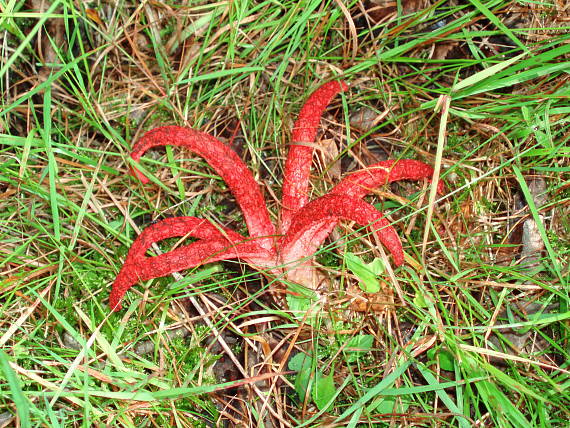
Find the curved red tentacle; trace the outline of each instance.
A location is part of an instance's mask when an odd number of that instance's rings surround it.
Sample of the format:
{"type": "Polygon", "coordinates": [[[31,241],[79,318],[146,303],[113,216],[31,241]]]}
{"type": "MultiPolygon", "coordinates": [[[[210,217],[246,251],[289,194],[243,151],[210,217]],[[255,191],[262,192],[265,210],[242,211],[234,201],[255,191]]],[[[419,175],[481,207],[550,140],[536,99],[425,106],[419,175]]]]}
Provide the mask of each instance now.
{"type": "MultiPolygon", "coordinates": [[[[226,183],[233,194],[242,211],[251,236],[256,237],[266,237],[259,243],[269,251],[273,246],[273,238],[275,230],[270,218],[263,195],[258,184],[247,167],[235,152],[213,137],[205,133],[193,129],[176,126],[165,126],[148,131],[134,146],[131,156],[136,162],[149,149],[156,146],[173,145],[185,147],[204,158],[207,162],[226,183]]],[[[143,175],[139,170],[135,169],[133,173],[144,183],[148,182],[148,178],[143,175]]]]}
{"type": "MultiPolygon", "coordinates": [[[[431,180],[434,170],[431,166],[417,160],[405,159],[400,160],[387,160],[374,164],[350,174],[344,178],[341,182],[332,189],[330,193],[337,194],[342,194],[361,198],[372,192],[376,188],[392,182],[404,180],[419,180],[426,178],[431,180]]],[[[443,194],[445,190],[444,182],[439,181],[437,190],[439,194],[443,194]]]]}
{"type": "MultiPolygon", "coordinates": [[[[405,160],[389,160],[380,162],[353,173],[344,178],[340,183],[331,190],[329,194],[340,194],[358,198],[362,198],[384,184],[404,180],[419,180],[423,178],[431,179],[434,171],[432,167],[420,161],[403,159],[405,160]]],[[[325,239],[332,231],[338,222],[334,219],[322,221],[319,230],[319,234],[314,236],[313,241],[316,247],[320,246],[325,239]]],[[[445,191],[444,182],[438,182],[438,193],[442,195],[445,191]]]]}
{"type": "Polygon", "coordinates": [[[383,215],[371,205],[357,198],[338,194],[329,194],[312,201],[300,210],[293,218],[288,233],[280,240],[281,257],[282,263],[287,264],[311,255],[322,242],[328,233],[327,222],[335,222],[340,218],[354,221],[363,226],[370,226],[381,242],[393,254],[395,265],[401,265],[404,260],[402,244],[395,230],[383,215]]]}
{"type": "Polygon", "coordinates": [[[237,258],[243,259],[253,266],[266,267],[275,265],[275,259],[274,252],[262,248],[256,240],[248,241],[240,235],[228,229],[219,229],[213,224],[205,220],[192,217],[178,217],[166,219],[148,227],[136,238],[131,247],[122,268],[113,284],[109,302],[111,307],[114,311],[121,309],[120,301],[128,289],[138,282],[160,277],[176,272],[192,268],[206,263],[237,258]],[[187,236],[201,239],[160,255],[149,257],[145,254],[152,244],[168,238],[187,236]]]}
{"type": "Polygon", "coordinates": [[[169,238],[186,236],[200,239],[215,240],[225,240],[233,244],[246,240],[246,238],[230,229],[220,226],[214,224],[208,220],[189,216],[182,216],[178,217],[172,217],[161,220],[145,228],[135,240],[131,246],[127,258],[133,260],[144,259],[146,251],[155,243],[169,238]]]}
{"type": "Polygon", "coordinates": [[[285,166],[282,201],[281,232],[285,233],[290,225],[292,216],[308,202],[308,196],[309,178],[314,148],[311,146],[315,140],[322,114],[332,99],[337,93],[347,90],[348,86],[344,82],[332,81],[321,86],[310,96],[302,108],[294,125],[292,135],[292,142],[290,146],[285,166]]]}

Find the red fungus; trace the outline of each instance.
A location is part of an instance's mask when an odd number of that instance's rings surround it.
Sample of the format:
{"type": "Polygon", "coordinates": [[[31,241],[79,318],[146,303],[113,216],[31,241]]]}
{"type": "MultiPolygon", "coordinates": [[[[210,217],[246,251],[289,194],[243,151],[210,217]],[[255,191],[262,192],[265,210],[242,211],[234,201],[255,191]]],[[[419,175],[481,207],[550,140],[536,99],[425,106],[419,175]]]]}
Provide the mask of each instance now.
{"type": "Polygon", "coordinates": [[[362,226],[370,226],[384,246],[393,254],[395,265],[401,265],[404,260],[401,242],[395,230],[381,213],[371,205],[359,199],[349,196],[334,194],[328,194],[311,202],[298,211],[293,218],[290,226],[280,243],[280,252],[284,263],[290,263],[303,257],[308,257],[316,251],[328,233],[323,231],[323,223],[340,219],[352,220],[362,226]]]}
{"type": "MultiPolygon", "coordinates": [[[[380,186],[393,182],[404,180],[420,180],[424,178],[431,179],[434,171],[432,167],[420,161],[414,160],[404,159],[402,160],[387,160],[369,166],[362,170],[350,174],[331,190],[331,193],[348,195],[362,198],[380,186]]],[[[443,182],[439,182],[437,190],[439,194],[443,194],[445,190],[443,182]]]]}
{"type": "MultiPolygon", "coordinates": [[[[389,182],[393,182],[403,180],[419,180],[423,178],[430,179],[433,175],[433,168],[425,163],[415,160],[403,159],[405,160],[390,160],[384,161],[371,165],[365,169],[357,171],[349,175],[330,191],[329,194],[333,194],[349,196],[355,198],[362,198],[373,191],[377,188],[389,182]]],[[[310,240],[312,251],[297,254],[297,259],[308,256],[316,251],[322,244],[337,224],[338,220],[333,218],[324,220],[314,227],[318,229],[319,233],[315,233],[310,240]]],[[[397,265],[402,264],[397,262],[396,254],[401,251],[401,243],[399,252],[395,244],[391,245],[380,240],[390,250],[393,255],[397,265]]],[[[443,182],[438,182],[438,193],[443,194],[445,189],[443,182]]],[[[393,228],[387,228],[386,232],[381,236],[385,236],[388,234],[397,236],[393,228]]],[[[293,259],[293,256],[288,256],[287,260],[293,259]]]]}
{"type": "MultiPolygon", "coordinates": [[[[251,237],[266,237],[260,240],[260,245],[268,249],[273,247],[272,238],[275,234],[275,229],[270,219],[263,195],[258,185],[247,167],[235,152],[214,137],[202,132],[177,126],[164,126],[149,131],[135,144],[131,156],[136,162],[149,149],[156,146],[173,145],[185,147],[204,158],[207,162],[226,183],[233,194],[243,213],[245,221],[248,227],[251,237]]],[[[150,181],[141,172],[135,169],[136,176],[144,183],[150,181]]]]}
{"type": "Polygon", "coordinates": [[[137,282],[167,275],[171,273],[195,267],[205,263],[240,258],[248,263],[263,266],[264,261],[273,259],[272,252],[260,247],[257,242],[249,241],[238,233],[226,228],[221,229],[215,225],[206,220],[193,217],[175,217],[162,220],[146,228],[136,239],[129,250],[126,260],[119,274],[115,280],[110,297],[110,306],[116,310],[121,309],[120,300],[127,290],[137,282]],[[175,237],[186,237],[197,238],[198,241],[185,245],[167,253],[151,257],[145,255],[152,245],[166,239],[175,237]]]}
{"type": "MultiPolygon", "coordinates": [[[[206,220],[190,217],[176,217],[163,220],[147,228],[136,238],[129,251],[124,264],[113,284],[110,300],[111,309],[118,311],[121,307],[120,301],[127,290],[137,282],[163,276],[210,262],[239,258],[253,267],[277,275],[282,274],[280,266],[310,258],[326,238],[340,219],[352,220],[362,226],[368,226],[391,253],[397,266],[404,262],[402,246],[396,231],[379,211],[361,199],[375,188],[392,181],[431,178],[434,169],[420,161],[410,160],[384,161],[349,175],[327,194],[309,203],[308,198],[309,177],[315,139],[321,116],[332,98],[339,92],[347,89],[346,83],[331,82],[322,86],[311,95],[301,110],[294,126],[291,145],[285,167],[280,230],[281,238],[277,237],[262,193],[252,174],[236,153],[212,136],[195,130],[174,126],[159,127],[146,133],[135,145],[131,156],[137,162],[148,148],[165,145],[184,146],[204,158],[227,184],[243,212],[250,236],[245,237],[227,228],[220,227],[206,220]],[[191,237],[197,241],[156,256],[147,256],[146,253],[154,243],[173,237],[191,237]]],[[[305,280],[307,269],[313,269],[306,260],[301,265],[287,270],[284,276],[291,280],[305,280]]],[[[144,183],[149,181],[137,168],[133,173],[144,183]]],[[[444,192],[443,184],[439,183],[438,192],[444,192]]]]}
{"type": "Polygon", "coordinates": [[[334,96],[341,91],[347,90],[347,85],[343,82],[332,81],[323,85],[311,95],[301,110],[298,118],[293,127],[292,136],[292,141],[286,161],[282,192],[281,231],[286,232],[293,216],[297,210],[304,206],[308,201],[309,176],[317,131],[322,114],[334,96]]]}

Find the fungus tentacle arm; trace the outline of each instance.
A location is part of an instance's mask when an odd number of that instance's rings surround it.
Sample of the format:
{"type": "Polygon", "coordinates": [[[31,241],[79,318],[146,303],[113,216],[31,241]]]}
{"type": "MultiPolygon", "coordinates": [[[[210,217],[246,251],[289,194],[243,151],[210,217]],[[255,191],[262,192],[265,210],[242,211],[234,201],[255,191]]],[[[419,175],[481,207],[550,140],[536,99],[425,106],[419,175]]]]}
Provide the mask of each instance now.
{"type": "Polygon", "coordinates": [[[144,229],[133,243],[129,251],[128,258],[137,259],[143,259],[147,250],[155,243],[165,239],[176,237],[182,237],[186,236],[199,239],[216,240],[221,240],[225,239],[232,243],[237,243],[246,240],[246,238],[230,229],[216,225],[207,220],[189,216],[167,218],[159,221],[151,225],[144,229]]]}
{"type": "MultiPolygon", "coordinates": [[[[380,162],[353,173],[347,176],[336,186],[331,190],[329,194],[336,194],[349,196],[357,198],[363,198],[385,184],[403,180],[420,180],[424,178],[432,179],[434,169],[421,161],[404,159],[405,160],[389,160],[380,162]]],[[[319,227],[319,234],[316,234],[313,241],[317,247],[320,246],[338,223],[338,219],[328,219],[322,221],[319,227]]],[[[445,193],[445,186],[443,182],[439,182],[437,190],[439,194],[445,193]]]]}
{"type": "Polygon", "coordinates": [[[204,237],[197,241],[156,256],[146,256],[145,252],[154,242],[176,236],[187,236],[208,235],[200,232],[194,234],[181,228],[176,231],[172,230],[170,234],[161,232],[157,241],[151,232],[145,235],[146,229],[134,242],[120,271],[113,284],[109,302],[112,309],[116,311],[121,309],[120,301],[128,289],[138,282],[160,277],[208,263],[238,258],[259,269],[275,266],[274,254],[259,246],[257,242],[253,241],[231,242],[220,234],[221,237],[204,237]]]}
{"type": "MultiPolygon", "coordinates": [[[[331,191],[331,193],[338,194],[342,194],[361,198],[372,192],[375,189],[388,183],[404,180],[412,180],[416,181],[425,178],[431,179],[435,170],[429,165],[417,160],[407,159],[402,160],[387,160],[369,166],[348,175],[337,185],[331,191]]],[[[439,194],[443,194],[445,190],[444,182],[439,181],[437,190],[439,194]]]]}
{"type": "MultiPolygon", "coordinates": [[[[149,148],[168,145],[182,146],[203,157],[206,161],[227,184],[233,194],[243,213],[251,237],[266,237],[260,241],[260,245],[269,250],[273,247],[273,237],[275,233],[275,229],[271,221],[261,189],[247,167],[235,152],[214,137],[202,132],[188,128],[176,126],[164,126],[149,131],[134,145],[131,157],[137,162],[149,148]]],[[[144,183],[150,181],[139,170],[134,169],[135,175],[144,183]]]]}
{"type": "Polygon", "coordinates": [[[322,115],[334,96],[340,92],[347,90],[347,86],[344,82],[332,81],[321,86],[310,96],[302,108],[294,125],[292,133],[292,140],[286,161],[283,185],[281,228],[282,233],[286,232],[289,227],[293,215],[308,202],[309,177],[314,149],[313,145],[322,115]]]}
{"type": "Polygon", "coordinates": [[[381,212],[369,204],[359,199],[345,195],[329,194],[312,201],[300,210],[293,218],[287,234],[281,239],[280,246],[282,263],[285,265],[312,255],[330,232],[329,224],[341,219],[352,220],[362,226],[369,226],[381,242],[392,254],[396,265],[401,265],[404,260],[402,244],[395,230],[381,212]]]}

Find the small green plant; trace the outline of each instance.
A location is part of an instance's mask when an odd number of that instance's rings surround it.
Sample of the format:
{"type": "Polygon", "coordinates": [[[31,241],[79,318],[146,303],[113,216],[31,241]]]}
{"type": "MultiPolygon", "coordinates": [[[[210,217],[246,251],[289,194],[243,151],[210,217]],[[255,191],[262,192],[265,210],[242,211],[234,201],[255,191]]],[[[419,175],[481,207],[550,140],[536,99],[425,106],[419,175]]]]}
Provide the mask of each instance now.
{"type": "MultiPolygon", "coordinates": [[[[334,400],[337,393],[337,388],[334,379],[334,366],[332,366],[328,375],[325,375],[323,371],[317,367],[318,358],[316,356],[303,353],[298,353],[289,360],[288,369],[295,371],[294,387],[301,404],[310,399],[317,407],[321,411],[329,410],[335,404],[334,400]]],[[[374,339],[372,335],[361,334],[351,337],[343,350],[346,363],[354,363],[365,354],[369,353],[372,348],[374,339]]]]}
{"type": "Polygon", "coordinates": [[[302,403],[310,397],[319,410],[325,410],[333,404],[331,401],[335,395],[334,368],[331,368],[330,372],[326,377],[321,370],[314,369],[315,361],[311,356],[303,353],[299,353],[289,360],[289,369],[298,372],[295,377],[294,386],[300,401],[302,403]]]}
{"type": "Polygon", "coordinates": [[[384,272],[385,268],[382,259],[376,258],[370,263],[366,263],[359,257],[353,253],[347,252],[344,257],[344,260],[347,267],[358,279],[360,288],[367,293],[376,293],[380,291],[381,285],[377,277],[384,272]]]}

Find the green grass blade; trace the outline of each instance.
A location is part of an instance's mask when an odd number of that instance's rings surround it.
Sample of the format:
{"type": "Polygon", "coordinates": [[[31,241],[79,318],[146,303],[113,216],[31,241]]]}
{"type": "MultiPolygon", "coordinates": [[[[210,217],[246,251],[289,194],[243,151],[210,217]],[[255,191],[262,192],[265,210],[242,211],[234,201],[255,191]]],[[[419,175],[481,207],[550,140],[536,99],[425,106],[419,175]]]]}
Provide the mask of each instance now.
{"type": "Polygon", "coordinates": [[[10,365],[8,356],[0,349],[0,366],[8,383],[13,401],[16,406],[16,410],[19,418],[20,426],[26,428],[31,428],[30,417],[30,405],[28,400],[21,389],[19,380],[15,372],[10,365]]]}

